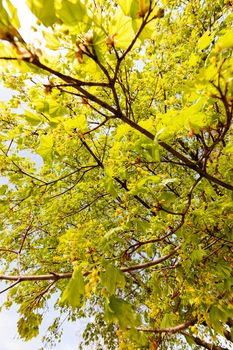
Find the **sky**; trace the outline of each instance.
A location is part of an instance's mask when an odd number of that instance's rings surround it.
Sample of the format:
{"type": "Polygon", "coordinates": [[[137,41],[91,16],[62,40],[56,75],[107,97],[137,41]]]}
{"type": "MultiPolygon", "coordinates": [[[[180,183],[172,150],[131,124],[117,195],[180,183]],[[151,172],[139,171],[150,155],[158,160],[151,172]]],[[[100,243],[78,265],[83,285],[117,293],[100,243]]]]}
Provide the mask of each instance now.
{"type": "MultiPolygon", "coordinates": [[[[17,307],[13,307],[9,310],[2,310],[0,313],[0,332],[1,336],[0,349],[3,350],[39,350],[42,346],[41,337],[45,334],[48,327],[52,322],[57,315],[55,312],[51,311],[47,313],[44,319],[40,328],[40,334],[38,337],[26,342],[20,339],[17,333],[17,323],[19,316],[17,313],[17,307]]],[[[54,348],[56,350],[77,350],[81,340],[81,335],[86,323],[86,320],[81,320],[73,323],[67,321],[63,323],[64,330],[61,343],[57,344],[54,348]]],[[[0,295],[0,304],[5,299],[5,295],[0,295]]],[[[48,350],[50,347],[46,346],[42,349],[48,350]]],[[[56,300],[53,297],[50,304],[56,300]]],[[[2,283],[0,283],[1,288],[3,288],[2,283]]]]}
{"type": "MultiPolygon", "coordinates": [[[[45,334],[48,327],[57,315],[53,309],[53,304],[55,301],[55,297],[49,302],[51,311],[47,313],[45,319],[44,319],[40,328],[40,335],[36,338],[26,342],[20,339],[17,333],[17,323],[19,316],[17,313],[17,307],[13,306],[10,310],[3,309],[0,313],[0,332],[1,336],[0,347],[1,350],[39,350],[42,346],[41,337],[45,334]]],[[[81,335],[87,322],[86,320],[81,320],[72,323],[67,321],[64,322],[63,327],[64,329],[61,343],[57,344],[54,349],[59,350],[76,350],[81,340],[81,335]]],[[[22,25],[20,31],[21,34],[26,41],[31,41],[34,34],[29,29],[34,22],[34,19],[27,7],[26,8],[24,0],[11,0],[18,11],[18,15],[22,25]]],[[[12,95],[12,91],[3,87],[0,81],[0,100],[8,101],[12,95]]],[[[0,294],[0,306],[6,297],[6,294],[0,294]]],[[[0,177],[0,184],[6,183],[5,179],[0,177]]],[[[0,281],[0,290],[4,289],[4,283],[0,281]]],[[[43,349],[48,350],[49,348],[45,346],[43,349]]]]}

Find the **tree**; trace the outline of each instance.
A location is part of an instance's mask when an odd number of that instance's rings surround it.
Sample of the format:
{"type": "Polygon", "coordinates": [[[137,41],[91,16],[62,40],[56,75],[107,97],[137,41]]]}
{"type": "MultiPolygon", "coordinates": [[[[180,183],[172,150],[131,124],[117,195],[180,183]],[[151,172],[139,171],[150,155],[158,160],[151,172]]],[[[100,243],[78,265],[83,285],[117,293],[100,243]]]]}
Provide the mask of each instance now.
{"type": "MultiPolygon", "coordinates": [[[[2,266],[0,278],[6,284],[3,291],[8,291],[7,307],[16,302],[19,306],[18,330],[21,337],[27,340],[37,335],[47,301],[53,294],[58,296],[57,307],[74,321],[81,317],[93,317],[84,333],[83,346],[95,341],[96,349],[149,349],[200,348],[216,350],[229,349],[232,338],[233,313],[232,280],[232,163],[233,59],[232,2],[203,0],[117,0],[28,0],[27,4],[38,20],[34,28],[40,41],[26,42],[22,36],[16,10],[9,0],[0,2],[0,25],[2,77],[5,86],[16,92],[8,103],[1,103],[1,151],[0,162],[1,174],[9,182],[0,186],[1,214],[0,253],[2,266]]],[[[57,337],[59,322],[56,318],[47,338],[57,337]]]]}

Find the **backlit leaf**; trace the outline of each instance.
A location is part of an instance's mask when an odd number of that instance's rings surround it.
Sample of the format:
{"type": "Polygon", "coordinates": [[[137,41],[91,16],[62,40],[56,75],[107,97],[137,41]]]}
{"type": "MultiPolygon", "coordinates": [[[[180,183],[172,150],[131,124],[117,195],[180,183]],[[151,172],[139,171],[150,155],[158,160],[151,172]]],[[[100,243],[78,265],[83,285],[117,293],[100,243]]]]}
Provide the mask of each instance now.
{"type": "Polygon", "coordinates": [[[56,21],[57,19],[54,6],[54,0],[27,0],[27,4],[32,12],[45,26],[49,26],[53,25],[56,21]]]}
{"type": "Polygon", "coordinates": [[[130,326],[134,326],[136,321],[134,312],[130,304],[129,304],[122,299],[120,298],[116,298],[114,295],[110,296],[109,301],[106,305],[105,308],[105,319],[109,321],[110,322],[117,321],[119,324],[120,328],[125,329],[130,326]]]}
{"type": "Polygon", "coordinates": [[[75,268],[71,279],[68,283],[61,297],[60,302],[62,304],[67,304],[71,306],[74,308],[80,307],[82,304],[85,291],[84,279],[83,278],[81,271],[77,268],[75,268]]]}
{"type": "Polygon", "coordinates": [[[132,21],[130,17],[126,16],[121,12],[123,11],[118,10],[118,11],[113,19],[109,28],[109,36],[111,36],[114,40],[114,45],[118,48],[126,49],[132,41],[132,40],[134,36],[134,32],[132,28],[132,21]]]}
{"type": "Polygon", "coordinates": [[[108,265],[106,268],[105,272],[102,272],[101,275],[101,284],[108,289],[108,291],[110,295],[115,293],[117,287],[124,288],[126,281],[123,273],[112,265],[108,265]]]}
{"type": "Polygon", "coordinates": [[[138,12],[139,12],[139,2],[141,1],[135,0],[118,0],[117,2],[120,6],[125,15],[134,18],[136,17],[138,12]]]}
{"type": "Polygon", "coordinates": [[[208,30],[207,30],[202,37],[198,40],[197,47],[200,50],[202,50],[208,47],[212,41],[214,37],[214,33],[212,33],[208,30]]]}
{"type": "Polygon", "coordinates": [[[163,328],[167,328],[172,326],[173,324],[172,319],[172,315],[168,313],[165,313],[161,322],[160,327],[163,328]]]}
{"type": "Polygon", "coordinates": [[[53,146],[54,143],[52,137],[49,135],[43,135],[45,136],[41,136],[40,143],[39,147],[37,148],[37,152],[44,160],[45,161],[51,161],[52,158],[53,146]]]}
{"type": "Polygon", "coordinates": [[[82,4],[80,0],[71,1],[67,0],[59,0],[61,1],[57,1],[56,12],[57,16],[66,24],[71,26],[78,25],[78,23],[84,21],[85,19],[86,14],[87,14],[85,6],[82,4]]]}
{"type": "Polygon", "coordinates": [[[21,317],[17,323],[17,325],[18,331],[21,337],[22,338],[26,341],[27,341],[38,335],[39,331],[39,326],[41,323],[42,319],[42,315],[33,313],[31,313],[25,317],[21,317]]]}
{"type": "Polygon", "coordinates": [[[217,41],[216,46],[217,51],[221,51],[221,50],[233,48],[233,30],[229,30],[231,31],[227,31],[225,35],[224,35],[217,41]]]}

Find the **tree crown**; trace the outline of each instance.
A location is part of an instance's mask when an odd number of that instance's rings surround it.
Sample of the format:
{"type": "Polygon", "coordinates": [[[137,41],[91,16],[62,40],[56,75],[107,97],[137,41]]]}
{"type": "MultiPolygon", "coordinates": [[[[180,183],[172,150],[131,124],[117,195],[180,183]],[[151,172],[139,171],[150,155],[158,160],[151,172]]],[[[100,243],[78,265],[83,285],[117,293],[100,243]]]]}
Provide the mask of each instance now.
{"type": "MultiPolygon", "coordinates": [[[[8,1],[0,1],[0,49],[2,76],[5,86],[14,91],[9,103],[1,102],[1,148],[0,163],[1,175],[8,183],[0,185],[1,217],[0,245],[1,269],[0,279],[9,283],[3,289],[9,293],[6,305],[10,307],[13,302],[19,304],[18,332],[26,341],[37,335],[47,300],[53,295],[59,295],[56,306],[72,320],[85,316],[95,318],[85,329],[82,347],[94,342],[96,349],[170,349],[200,346],[207,349],[223,350],[232,339],[233,310],[232,303],[232,165],[233,58],[232,1],[189,0],[137,0],[94,0],[28,0],[27,5],[38,20],[33,29],[39,39],[26,42],[21,32],[16,8],[8,1]]],[[[60,322],[56,319],[46,339],[57,337],[60,322]]]]}

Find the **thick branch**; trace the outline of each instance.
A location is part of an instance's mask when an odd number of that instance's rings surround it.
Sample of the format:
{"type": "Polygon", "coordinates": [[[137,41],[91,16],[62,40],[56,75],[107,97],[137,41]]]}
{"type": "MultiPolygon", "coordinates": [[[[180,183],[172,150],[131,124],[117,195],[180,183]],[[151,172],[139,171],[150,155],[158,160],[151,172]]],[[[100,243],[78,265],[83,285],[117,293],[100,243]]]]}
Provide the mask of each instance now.
{"type": "Polygon", "coordinates": [[[51,280],[68,279],[72,277],[72,272],[69,272],[65,273],[55,273],[40,275],[21,275],[23,276],[16,275],[8,276],[0,274],[0,280],[12,281],[16,281],[20,282],[25,281],[34,281],[51,280]]]}
{"type": "Polygon", "coordinates": [[[209,343],[205,341],[198,337],[191,335],[193,336],[191,336],[194,341],[196,344],[209,350],[230,350],[227,348],[223,347],[209,343]]]}
{"type": "MultiPolygon", "coordinates": [[[[233,191],[233,186],[218,179],[210,175],[203,170],[196,164],[177,151],[172,147],[166,143],[162,141],[159,141],[159,145],[171,154],[182,161],[186,166],[195,171],[200,175],[208,180],[221,186],[232,191],[233,191]]],[[[139,125],[133,121],[129,119],[123,115],[122,114],[119,118],[126,123],[147,137],[152,140],[154,140],[155,136],[150,132],[139,125]]]]}
{"type": "MultiPolygon", "coordinates": [[[[151,133],[133,121],[124,116],[124,115],[118,111],[106,102],[101,100],[81,87],[82,85],[97,86],[103,86],[103,84],[109,85],[105,83],[95,83],[89,82],[89,84],[63,74],[48,67],[41,63],[35,56],[31,62],[29,58],[24,58],[22,60],[32,64],[60,78],[64,81],[70,84],[74,84],[73,87],[83,94],[87,98],[94,102],[100,106],[106,109],[135,129],[153,141],[156,136],[151,133]]],[[[159,141],[159,145],[171,154],[182,161],[186,166],[195,171],[202,176],[208,180],[221,186],[232,191],[233,191],[233,186],[218,179],[210,175],[203,170],[196,164],[187,158],[177,151],[172,147],[163,141],[159,141]]],[[[2,59],[18,59],[16,58],[12,58],[2,57],[2,59]]]]}
{"type": "Polygon", "coordinates": [[[230,331],[226,330],[224,330],[224,337],[229,341],[233,342],[232,336],[230,331]]]}
{"type": "Polygon", "coordinates": [[[145,269],[159,264],[167,260],[171,257],[176,254],[176,252],[180,249],[181,245],[178,246],[168,254],[157,259],[152,261],[146,262],[148,263],[139,264],[128,267],[123,268],[119,269],[123,272],[127,272],[136,270],[145,269]]]}
{"type": "MultiPolygon", "coordinates": [[[[16,281],[20,282],[25,281],[33,281],[50,280],[69,279],[72,277],[72,272],[68,272],[64,273],[55,273],[40,275],[15,275],[9,276],[0,274],[0,280],[12,281],[16,281]]],[[[152,261],[143,264],[139,264],[128,267],[123,267],[119,269],[123,272],[128,272],[136,270],[145,269],[159,264],[167,260],[174,255],[180,247],[182,245],[178,245],[173,251],[166,255],[162,257],[152,261]]],[[[83,276],[87,276],[90,272],[86,272],[83,276]]]]}
{"type": "Polygon", "coordinates": [[[86,82],[64,74],[57,71],[41,63],[38,58],[34,57],[26,57],[22,58],[12,57],[0,57],[0,59],[4,60],[19,61],[23,61],[36,65],[37,67],[42,69],[58,77],[69,84],[66,86],[74,86],[72,87],[79,86],[92,86],[109,87],[109,83],[99,82],[86,82]]]}
{"type": "Polygon", "coordinates": [[[64,81],[68,83],[73,83],[73,87],[83,94],[86,98],[96,103],[114,114],[116,113],[116,110],[104,101],[100,100],[100,99],[83,88],[80,86],[94,86],[107,87],[110,85],[106,83],[92,82],[84,82],[58,72],[47,66],[46,66],[40,62],[37,58],[33,58],[32,62],[28,61],[39,68],[40,68],[58,77],[64,81]]]}
{"type": "Polygon", "coordinates": [[[197,321],[197,319],[194,319],[187,321],[174,327],[162,328],[139,328],[136,330],[149,333],[169,333],[171,334],[176,333],[188,328],[189,327],[194,325],[197,321]]]}
{"type": "Polygon", "coordinates": [[[84,82],[74,78],[61,73],[41,63],[38,58],[34,57],[32,58],[34,59],[28,58],[23,58],[19,59],[15,57],[14,58],[10,57],[0,57],[0,59],[11,60],[19,60],[24,61],[30,64],[32,64],[39,68],[52,74],[58,77],[69,84],[72,84],[73,88],[77,89],[80,92],[88,99],[89,99],[94,102],[111,112],[111,113],[116,114],[116,110],[114,108],[104,101],[100,100],[100,99],[83,88],[81,87],[85,85],[88,86],[94,86],[107,87],[110,85],[106,83],[92,82],[84,82]]]}

